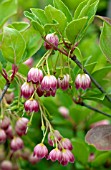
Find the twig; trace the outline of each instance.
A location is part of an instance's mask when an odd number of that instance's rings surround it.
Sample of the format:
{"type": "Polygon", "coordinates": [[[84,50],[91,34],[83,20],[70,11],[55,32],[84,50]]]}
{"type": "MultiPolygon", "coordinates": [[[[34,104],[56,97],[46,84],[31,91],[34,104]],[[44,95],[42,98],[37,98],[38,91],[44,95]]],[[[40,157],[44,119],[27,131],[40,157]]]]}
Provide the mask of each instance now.
{"type": "MultiPolygon", "coordinates": [[[[103,115],[111,118],[111,115],[102,111],[95,108],[91,106],[86,104],[87,103],[82,102],[78,102],[78,103],[75,104],[77,104],[85,107],[89,109],[99,113],[103,115]]],[[[74,99],[72,100],[75,102],[74,99]]]]}
{"type": "MultiPolygon", "coordinates": [[[[99,90],[104,94],[106,99],[110,102],[111,102],[111,98],[108,96],[106,92],[102,87],[91,75],[85,68],[84,69],[81,63],[76,57],[75,55],[71,55],[70,53],[70,58],[77,64],[79,68],[83,69],[84,73],[88,74],[90,77],[92,81],[99,90]]],[[[53,47],[55,47],[53,48],[59,51],[59,52],[67,56],[68,58],[69,56],[68,52],[64,51],[59,48],[55,46],[47,40],[46,39],[45,37],[42,37],[44,40],[45,41],[50,45],[53,47]]]]}
{"type": "Polygon", "coordinates": [[[6,92],[10,85],[10,82],[7,82],[5,86],[4,87],[4,88],[0,97],[0,104],[6,92]]]}

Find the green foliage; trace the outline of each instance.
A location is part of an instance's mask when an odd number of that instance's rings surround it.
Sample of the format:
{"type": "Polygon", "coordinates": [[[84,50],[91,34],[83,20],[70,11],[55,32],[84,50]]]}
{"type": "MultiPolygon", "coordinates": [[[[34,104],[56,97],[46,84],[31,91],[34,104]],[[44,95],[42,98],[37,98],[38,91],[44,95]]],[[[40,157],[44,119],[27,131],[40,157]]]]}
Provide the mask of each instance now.
{"type": "Polygon", "coordinates": [[[82,140],[78,139],[72,139],[72,142],[74,149],[73,151],[76,159],[81,163],[84,165],[85,163],[86,165],[88,160],[89,154],[89,153],[88,149],[86,145],[82,140]]]}
{"type": "Polygon", "coordinates": [[[8,18],[17,13],[17,0],[7,0],[3,1],[3,0],[2,1],[0,4],[0,27],[3,25],[8,18]]]}
{"type": "Polygon", "coordinates": [[[72,19],[71,13],[70,12],[66,5],[60,0],[54,0],[53,2],[55,7],[63,12],[67,18],[67,20],[69,23],[72,19]]]}
{"type": "Polygon", "coordinates": [[[71,21],[67,26],[66,29],[66,33],[67,37],[71,43],[75,43],[77,40],[77,43],[80,39],[81,33],[84,28],[87,21],[87,17],[85,17],[71,21]]]}
{"type": "Polygon", "coordinates": [[[4,27],[3,31],[2,46],[2,51],[3,55],[6,60],[11,62],[12,63],[17,63],[15,64],[19,63],[23,56],[26,46],[26,44],[24,40],[22,35],[15,29],[6,27],[4,27]]]}
{"type": "Polygon", "coordinates": [[[105,22],[104,23],[101,33],[100,40],[100,46],[102,51],[108,60],[111,62],[111,54],[110,50],[111,38],[110,39],[111,33],[111,25],[109,23],[105,22]]]}

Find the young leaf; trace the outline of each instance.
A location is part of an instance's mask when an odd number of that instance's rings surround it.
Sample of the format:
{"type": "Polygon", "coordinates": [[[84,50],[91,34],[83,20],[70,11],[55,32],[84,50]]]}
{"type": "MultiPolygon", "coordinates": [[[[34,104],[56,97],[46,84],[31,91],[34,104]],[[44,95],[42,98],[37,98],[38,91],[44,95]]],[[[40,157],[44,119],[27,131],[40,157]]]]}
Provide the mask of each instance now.
{"type": "Polygon", "coordinates": [[[111,45],[110,47],[111,41],[111,25],[109,23],[105,22],[104,22],[100,37],[100,46],[103,53],[110,62],[111,62],[111,45]]]}
{"type": "Polygon", "coordinates": [[[70,12],[67,6],[60,0],[55,0],[53,1],[55,8],[56,8],[60,10],[64,13],[67,18],[68,23],[69,22],[72,21],[72,17],[70,12]]]}
{"type": "Polygon", "coordinates": [[[67,24],[67,19],[63,12],[62,12],[59,10],[50,5],[48,5],[45,9],[45,15],[46,15],[49,22],[49,23],[54,24],[55,20],[57,24],[58,22],[58,27],[55,27],[55,31],[59,31],[63,36],[65,28],[67,24]]]}
{"type": "Polygon", "coordinates": [[[31,8],[32,13],[36,16],[41,23],[42,24],[44,25],[48,23],[47,16],[46,18],[44,10],[35,8],[31,8]]]}
{"type": "Polygon", "coordinates": [[[2,48],[1,46],[3,56],[6,60],[12,62],[10,63],[14,63],[18,64],[23,56],[26,46],[25,42],[21,34],[16,30],[11,28],[5,27],[4,27],[3,31],[2,46],[2,48]]]}
{"type": "Polygon", "coordinates": [[[6,0],[8,1],[4,1],[0,2],[0,28],[8,18],[17,13],[17,0],[6,0]]]}
{"type": "Polygon", "coordinates": [[[67,37],[71,43],[75,43],[78,39],[79,41],[79,37],[81,36],[81,33],[84,28],[87,21],[87,17],[85,17],[71,21],[67,26],[66,29],[66,33],[67,37]]]}
{"type": "Polygon", "coordinates": [[[40,34],[43,35],[44,31],[44,27],[43,26],[38,23],[40,22],[35,21],[31,21],[33,27],[37,32],[38,30],[40,34]]]}
{"type": "Polygon", "coordinates": [[[29,23],[23,22],[14,22],[10,25],[8,25],[8,27],[13,28],[19,31],[20,32],[24,31],[30,26],[29,23]]]}
{"type": "Polygon", "coordinates": [[[107,150],[111,150],[111,125],[99,125],[101,126],[97,126],[88,131],[86,135],[85,139],[87,143],[95,146],[97,148],[95,149],[101,150],[105,150],[103,151],[107,150]]]}

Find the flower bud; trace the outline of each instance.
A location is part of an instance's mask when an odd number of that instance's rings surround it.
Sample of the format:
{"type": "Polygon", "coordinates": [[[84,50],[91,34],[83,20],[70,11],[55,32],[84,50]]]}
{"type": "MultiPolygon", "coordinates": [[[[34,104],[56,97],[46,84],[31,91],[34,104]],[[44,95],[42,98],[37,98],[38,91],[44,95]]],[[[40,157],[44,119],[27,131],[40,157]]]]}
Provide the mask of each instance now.
{"type": "MultiPolygon", "coordinates": [[[[53,46],[48,43],[49,42],[54,45],[56,47],[58,47],[59,41],[58,36],[53,33],[49,34],[46,36],[46,39],[48,42],[44,42],[44,45],[47,50],[52,49],[53,49],[53,46]]],[[[57,49],[55,48],[54,48],[55,50],[57,49]]]]}
{"type": "Polygon", "coordinates": [[[32,81],[33,83],[40,84],[43,78],[43,75],[42,70],[41,70],[37,68],[33,68],[35,67],[32,68],[29,70],[27,78],[28,82],[32,81]]]}
{"type": "Polygon", "coordinates": [[[36,91],[39,97],[43,96],[44,92],[43,90],[42,92],[41,85],[38,86],[36,91]]]}
{"type": "Polygon", "coordinates": [[[37,145],[36,145],[34,149],[34,156],[37,156],[38,159],[42,159],[48,155],[48,150],[46,146],[42,143],[41,143],[37,145]]]}
{"type": "Polygon", "coordinates": [[[20,136],[27,134],[26,133],[27,125],[29,121],[27,118],[23,117],[19,119],[16,123],[15,127],[16,133],[20,136]]]}
{"type": "Polygon", "coordinates": [[[62,155],[60,163],[64,166],[65,166],[69,163],[68,162],[74,163],[74,159],[75,161],[74,156],[71,151],[67,149],[63,149],[62,151],[62,155]]]}
{"type": "Polygon", "coordinates": [[[30,68],[33,66],[34,62],[33,58],[32,57],[28,59],[23,63],[26,65],[30,68]]]}
{"type": "Polygon", "coordinates": [[[9,104],[11,104],[13,102],[14,98],[14,93],[12,92],[7,92],[5,95],[6,102],[9,104]]]}
{"type": "Polygon", "coordinates": [[[54,161],[58,160],[60,163],[62,155],[61,151],[57,148],[56,148],[52,150],[49,154],[47,159],[49,160],[49,159],[54,162],[54,161]]]}
{"type": "Polygon", "coordinates": [[[29,158],[29,162],[34,165],[35,164],[41,160],[37,158],[39,157],[33,155],[32,153],[29,158]]]}
{"type": "Polygon", "coordinates": [[[10,119],[9,118],[5,116],[3,120],[2,119],[0,127],[5,130],[9,127],[10,123],[10,119]]]}
{"type": "Polygon", "coordinates": [[[1,164],[1,170],[12,170],[12,163],[10,161],[6,160],[4,160],[1,164]]]}
{"type": "Polygon", "coordinates": [[[47,75],[46,77],[45,75],[41,83],[41,87],[42,91],[45,91],[46,92],[46,96],[50,96],[50,95],[54,96],[56,92],[57,86],[57,80],[55,76],[51,75],[47,75]]]}
{"type": "Polygon", "coordinates": [[[21,87],[21,96],[22,96],[27,99],[33,95],[31,94],[33,94],[35,89],[34,88],[33,84],[31,83],[25,82],[21,87]]]}
{"type": "Polygon", "coordinates": [[[31,112],[29,113],[34,112],[38,112],[39,110],[39,105],[37,101],[33,99],[31,99],[27,100],[24,104],[25,110],[27,112],[31,112]]]}
{"type": "Polygon", "coordinates": [[[0,143],[5,143],[7,137],[5,131],[2,129],[0,129],[0,143]]]}
{"type": "Polygon", "coordinates": [[[58,130],[54,130],[54,132],[49,132],[48,137],[48,141],[49,145],[53,146],[57,141],[58,139],[60,141],[62,137],[58,130]]]}
{"type": "Polygon", "coordinates": [[[14,139],[12,139],[10,146],[13,151],[16,151],[23,148],[24,147],[23,140],[19,137],[14,137],[14,139]]]}
{"type": "Polygon", "coordinates": [[[59,107],[58,111],[59,111],[61,115],[65,118],[68,118],[69,116],[69,111],[66,107],[62,106],[60,107],[59,107]]]}
{"type": "Polygon", "coordinates": [[[75,85],[77,89],[82,88],[83,90],[87,90],[85,89],[90,88],[91,84],[91,80],[88,74],[78,74],[75,81],[75,85]]]}
{"type": "Polygon", "coordinates": [[[62,78],[58,78],[57,83],[58,88],[61,88],[63,90],[67,90],[69,87],[69,75],[68,74],[64,75],[65,76],[61,79],[62,78]]]}
{"type": "Polygon", "coordinates": [[[73,147],[70,140],[67,138],[63,138],[60,140],[59,149],[62,150],[62,148],[70,150],[74,149],[73,148],[73,147]]]}
{"type": "Polygon", "coordinates": [[[5,131],[6,134],[8,138],[12,139],[13,137],[12,126],[10,124],[9,126],[5,131]]]}

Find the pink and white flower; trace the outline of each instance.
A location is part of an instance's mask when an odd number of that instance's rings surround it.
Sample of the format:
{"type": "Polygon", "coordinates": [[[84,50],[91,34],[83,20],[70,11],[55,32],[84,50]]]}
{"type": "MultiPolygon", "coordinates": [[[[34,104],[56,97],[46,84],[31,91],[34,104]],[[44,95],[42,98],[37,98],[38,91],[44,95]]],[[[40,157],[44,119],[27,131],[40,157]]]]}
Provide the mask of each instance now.
{"type": "Polygon", "coordinates": [[[62,138],[62,137],[58,130],[54,130],[54,132],[49,132],[48,137],[48,141],[49,145],[54,146],[54,145],[56,142],[61,140],[62,138]]]}
{"type": "Polygon", "coordinates": [[[27,126],[27,125],[29,121],[27,118],[23,117],[19,119],[18,120],[16,123],[15,127],[16,133],[20,136],[25,135],[26,134],[27,126]]]}
{"type": "Polygon", "coordinates": [[[5,143],[7,137],[5,131],[2,129],[0,129],[0,143],[5,143]]]}
{"type": "Polygon", "coordinates": [[[34,149],[34,156],[37,156],[38,159],[42,159],[48,155],[48,150],[46,146],[42,143],[38,144],[37,144],[34,149]]]}
{"type": "Polygon", "coordinates": [[[1,163],[0,169],[3,170],[12,170],[12,164],[9,160],[5,160],[2,162],[1,163]]]}
{"type": "Polygon", "coordinates": [[[37,68],[33,68],[35,67],[32,68],[29,70],[27,78],[28,82],[32,81],[33,83],[40,84],[43,78],[43,75],[42,70],[41,70],[37,68]]]}
{"type": "Polygon", "coordinates": [[[62,157],[60,163],[64,166],[66,166],[70,161],[70,163],[74,163],[75,158],[74,157],[74,156],[71,151],[67,149],[63,149],[62,152],[62,157]]]}
{"type": "Polygon", "coordinates": [[[51,96],[49,95],[55,96],[56,91],[57,87],[57,80],[55,76],[51,75],[48,75],[44,76],[44,77],[41,83],[41,88],[43,92],[44,90],[45,96],[51,96]]]}
{"type": "Polygon", "coordinates": [[[39,105],[37,101],[33,99],[31,99],[27,100],[24,104],[25,110],[27,112],[31,112],[29,113],[34,112],[38,112],[39,110],[39,105]]]}
{"type": "MultiPolygon", "coordinates": [[[[53,33],[49,34],[47,34],[46,39],[46,40],[50,42],[51,44],[47,43],[49,42],[44,42],[44,45],[47,50],[52,49],[53,49],[53,46],[51,45],[52,43],[55,47],[58,47],[59,41],[59,40],[58,36],[53,33]]],[[[54,48],[55,50],[57,49],[55,48],[54,48]]]]}
{"type": "Polygon", "coordinates": [[[75,85],[77,89],[82,88],[83,90],[87,90],[85,89],[90,88],[91,84],[91,80],[88,74],[78,74],[75,80],[75,85]]]}
{"type": "Polygon", "coordinates": [[[57,148],[56,148],[52,150],[49,154],[47,159],[49,160],[49,159],[54,162],[54,161],[58,160],[60,163],[62,155],[61,151],[57,148]]]}
{"type": "Polygon", "coordinates": [[[19,137],[14,137],[11,142],[10,146],[13,151],[16,151],[22,149],[24,146],[23,140],[19,137]]]}
{"type": "Polygon", "coordinates": [[[22,96],[27,99],[33,95],[31,94],[33,94],[35,89],[34,88],[33,84],[30,82],[31,83],[25,82],[21,87],[21,96],[22,96]]]}
{"type": "Polygon", "coordinates": [[[60,140],[59,149],[62,150],[62,148],[70,150],[74,149],[73,148],[71,141],[67,138],[63,138],[60,140]]]}
{"type": "Polygon", "coordinates": [[[69,87],[69,75],[67,74],[65,75],[64,75],[62,79],[60,78],[58,78],[57,82],[58,88],[61,88],[63,90],[67,90],[69,87]]]}

